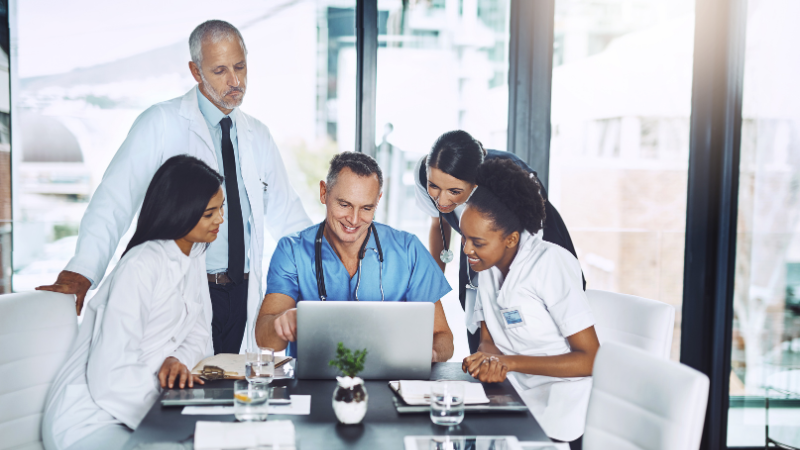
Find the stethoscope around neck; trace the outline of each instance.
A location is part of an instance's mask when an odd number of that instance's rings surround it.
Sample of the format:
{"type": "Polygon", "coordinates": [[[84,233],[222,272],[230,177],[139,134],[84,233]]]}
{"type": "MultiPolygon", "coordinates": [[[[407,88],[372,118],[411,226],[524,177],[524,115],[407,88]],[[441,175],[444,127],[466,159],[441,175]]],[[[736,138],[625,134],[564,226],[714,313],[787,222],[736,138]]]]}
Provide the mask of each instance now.
{"type": "MultiPolygon", "coordinates": [[[[355,293],[355,300],[359,302],[358,291],[360,286],[362,262],[365,255],[371,234],[374,234],[376,246],[377,249],[371,249],[378,254],[380,266],[379,276],[381,296],[381,301],[385,300],[382,282],[382,269],[384,258],[377,231],[373,222],[371,223],[366,236],[358,254],[358,275],[355,293]]],[[[322,242],[326,221],[323,220],[319,225],[315,240],[315,257],[316,277],[319,297],[320,301],[327,301],[327,294],[325,284],[322,257],[322,242]]]]}
{"type": "MultiPolygon", "coordinates": [[[[445,239],[442,222],[445,220],[441,212],[439,214],[440,230],[442,238],[444,250],[440,253],[440,260],[446,264],[453,260],[453,252],[447,248],[447,243],[445,239]]],[[[470,270],[469,266],[467,263],[466,272],[468,283],[464,286],[468,289],[477,291],[478,287],[474,285],[471,279],[470,270]]],[[[464,246],[462,244],[461,252],[466,259],[466,255],[463,251],[464,246]]]]}
{"type": "MultiPolygon", "coordinates": [[[[450,262],[454,259],[454,253],[448,248],[443,229],[443,221],[445,220],[441,212],[438,207],[438,201],[428,194],[429,197],[439,213],[439,217],[440,231],[443,243],[443,249],[440,254],[439,257],[442,262],[446,264],[450,262]]],[[[476,290],[479,288],[472,283],[469,266],[467,263],[466,272],[468,282],[465,287],[471,290],[476,290]]],[[[478,186],[475,186],[468,197],[463,203],[457,204],[459,206],[469,201],[469,200],[475,192],[478,186]]],[[[463,251],[463,245],[461,251],[466,259],[466,255],[463,251]]]]}

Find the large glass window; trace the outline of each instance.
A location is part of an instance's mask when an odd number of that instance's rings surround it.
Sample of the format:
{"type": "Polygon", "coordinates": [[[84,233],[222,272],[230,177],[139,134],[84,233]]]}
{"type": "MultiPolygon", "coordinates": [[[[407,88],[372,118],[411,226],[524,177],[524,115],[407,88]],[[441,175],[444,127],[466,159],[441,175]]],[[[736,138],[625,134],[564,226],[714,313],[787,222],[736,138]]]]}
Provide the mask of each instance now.
{"type": "Polygon", "coordinates": [[[728,446],[763,446],[765,441],[765,394],[772,398],[769,414],[770,437],[795,447],[800,446],[800,88],[796,82],[800,77],[800,62],[793,45],[800,40],[800,32],[794,19],[800,15],[800,3],[783,0],[748,2],[743,98],[740,170],[732,347],[728,446]]]}
{"type": "MultiPolygon", "coordinates": [[[[21,88],[15,99],[22,132],[14,136],[14,152],[22,152],[14,171],[17,186],[15,219],[14,288],[19,291],[52,282],[74,252],[79,222],[107,166],[137,116],[152,104],[180,96],[196,85],[188,70],[188,36],[196,25],[210,18],[226,19],[241,30],[248,48],[248,91],[241,109],[267,124],[277,142],[294,185],[313,220],[321,219],[324,213],[318,200],[318,181],[324,177],[330,157],[338,150],[337,138],[353,139],[352,118],[342,122],[341,110],[350,111],[354,106],[355,62],[342,57],[354,48],[355,0],[324,0],[300,2],[266,2],[259,0],[239,0],[225,3],[225,8],[209,0],[110,2],[95,0],[62,1],[34,0],[17,2],[17,71],[21,88]]],[[[0,150],[5,135],[0,119],[0,150]]],[[[268,264],[271,252],[266,250],[264,263],[268,264]]],[[[4,154],[0,151],[0,171],[4,154]]]]}
{"type": "Polygon", "coordinates": [[[550,201],[560,212],[569,229],[585,274],[588,289],[608,290],[662,301],[674,305],[677,314],[671,359],[678,359],[680,335],[688,158],[694,24],[694,0],[556,0],[552,100],[552,130],[549,191],[550,201]]]}
{"type": "Polygon", "coordinates": [[[465,129],[483,143],[486,148],[505,150],[506,145],[508,78],[508,20],[509,0],[433,1],[420,0],[414,1],[386,0],[379,2],[379,42],[377,71],[376,144],[385,169],[397,182],[389,185],[384,222],[417,234],[427,242],[427,231],[430,221],[414,204],[411,168],[423,154],[427,153],[437,137],[448,130],[465,129]]]}
{"type": "MultiPolygon", "coordinates": [[[[427,245],[430,218],[415,206],[413,165],[428,152],[438,136],[447,131],[463,129],[482,142],[486,148],[504,150],[507,142],[509,9],[510,0],[379,0],[379,45],[377,59],[376,143],[378,160],[385,171],[387,181],[378,217],[380,221],[415,234],[427,245]]],[[[463,312],[458,301],[458,264],[450,263],[445,275],[454,290],[442,301],[455,338],[454,360],[459,360],[468,354],[463,312]]],[[[352,146],[351,142],[339,139],[340,145],[352,146]]],[[[342,117],[355,117],[353,112],[342,117]]],[[[355,61],[355,52],[348,57],[355,61]]],[[[459,237],[449,242],[460,242],[459,237]]]]}

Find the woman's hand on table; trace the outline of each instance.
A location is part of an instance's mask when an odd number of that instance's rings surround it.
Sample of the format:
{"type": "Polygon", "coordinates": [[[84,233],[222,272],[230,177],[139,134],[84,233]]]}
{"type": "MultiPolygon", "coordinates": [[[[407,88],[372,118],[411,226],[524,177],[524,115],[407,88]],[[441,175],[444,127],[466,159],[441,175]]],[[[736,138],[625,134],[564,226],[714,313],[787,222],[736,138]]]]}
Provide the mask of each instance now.
{"type": "Polygon", "coordinates": [[[482,382],[493,383],[505,381],[509,367],[502,361],[502,356],[487,354],[479,351],[465,358],[462,363],[462,370],[482,382]]]}
{"type": "Polygon", "coordinates": [[[196,375],[192,375],[188,368],[175,357],[167,357],[163,363],[158,373],[158,377],[161,388],[173,388],[176,380],[180,389],[183,389],[187,384],[190,389],[194,386],[194,382],[201,384],[205,384],[203,380],[196,375]]]}

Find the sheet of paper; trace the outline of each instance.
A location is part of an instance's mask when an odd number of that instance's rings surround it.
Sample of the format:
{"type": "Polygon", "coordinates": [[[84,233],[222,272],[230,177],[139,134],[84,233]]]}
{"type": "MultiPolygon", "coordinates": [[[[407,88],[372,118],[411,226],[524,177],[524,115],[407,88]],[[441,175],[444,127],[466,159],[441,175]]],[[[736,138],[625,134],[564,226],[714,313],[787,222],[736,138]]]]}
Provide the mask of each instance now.
{"type": "Polygon", "coordinates": [[[275,369],[274,379],[294,379],[294,361],[290,361],[286,363],[275,369]]]}
{"type": "Polygon", "coordinates": [[[230,415],[234,414],[234,406],[223,406],[217,405],[215,406],[185,406],[182,411],[182,415],[230,415]]]}
{"type": "MultiPolygon", "coordinates": [[[[270,404],[269,411],[270,415],[310,415],[311,395],[290,395],[291,403],[286,405],[270,404]]],[[[229,415],[234,414],[234,406],[186,406],[182,411],[182,415],[229,415]]]]}
{"type": "MultiPolygon", "coordinates": [[[[425,405],[430,404],[430,398],[431,386],[437,381],[407,380],[401,380],[399,383],[400,394],[405,402],[410,405],[425,405]]],[[[486,395],[482,383],[474,383],[463,381],[464,388],[465,398],[465,404],[480,404],[489,403],[490,401],[486,395]]]]}
{"type": "Polygon", "coordinates": [[[286,405],[272,404],[269,405],[269,415],[310,415],[311,395],[290,395],[291,403],[286,405]]]}
{"type": "Polygon", "coordinates": [[[285,420],[283,421],[249,422],[217,422],[197,421],[194,437],[194,450],[222,450],[272,446],[272,448],[295,449],[295,430],[292,421],[285,420]]]}

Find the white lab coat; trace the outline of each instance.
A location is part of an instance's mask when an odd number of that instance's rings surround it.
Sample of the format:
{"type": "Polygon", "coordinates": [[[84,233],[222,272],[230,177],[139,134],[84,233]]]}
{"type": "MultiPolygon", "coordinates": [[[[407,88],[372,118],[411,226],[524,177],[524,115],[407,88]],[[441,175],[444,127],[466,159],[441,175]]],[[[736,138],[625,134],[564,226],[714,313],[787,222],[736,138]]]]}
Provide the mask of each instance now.
{"type": "Polygon", "coordinates": [[[46,450],[60,450],[105,427],[123,424],[132,429],[137,427],[158,397],[161,390],[157,374],[166,357],[174,356],[191,370],[204,356],[211,336],[210,297],[206,282],[204,245],[196,244],[188,257],[184,255],[175,241],[148,241],[133,248],[124,256],[95,296],[89,302],[77,337],[67,359],[49,391],[43,416],[42,435],[46,450]]]}
{"type": "MultiPolygon", "coordinates": [[[[187,154],[200,159],[218,171],[216,155],[207,124],[198,106],[197,89],[193,87],[188,93],[181,97],[154,105],[141,114],[134,123],[126,139],[107,168],[102,181],[93,196],[81,223],[76,253],[65,269],[86,276],[94,282],[96,287],[100,282],[123,234],[127,231],[141,205],[147,188],[157,169],[170,157],[180,154],[187,154]]],[[[237,124],[237,134],[241,171],[252,213],[250,253],[251,268],[248,291],[248,319],[243,346],[253,346],[255,319],[263,297],[261,261],[263,257],[265,216],[267,229],[276,240],[283,236],[306,228],[312,224],[304,210],[297,194],[291,186],[278,149],[267,126],[237,108],[231,113],[237,124]]]]}
{"type": "MultiPolygon", "coordinates": [[[[480,281],[473,319],[477,323],[484,321],[499,351],[509,355],[550,356],[570,353],[567,337],[594,325],[595,320],[582,286],[582,273],[577,259],[562,247],[542,240],[542,231],[534,235],[522,232],[518,251],[504,280],[501,272],[495,267],[479,273],[480,281]],[[524,319],[524,325],[508,328],[501,310],[518,310],[524,319]]],[[[591,377],[575,378],[560,378],[512,372],[508,377],[549,437],[564,441],[572,441],[583,434],[591,386],[591,377]]]]}

